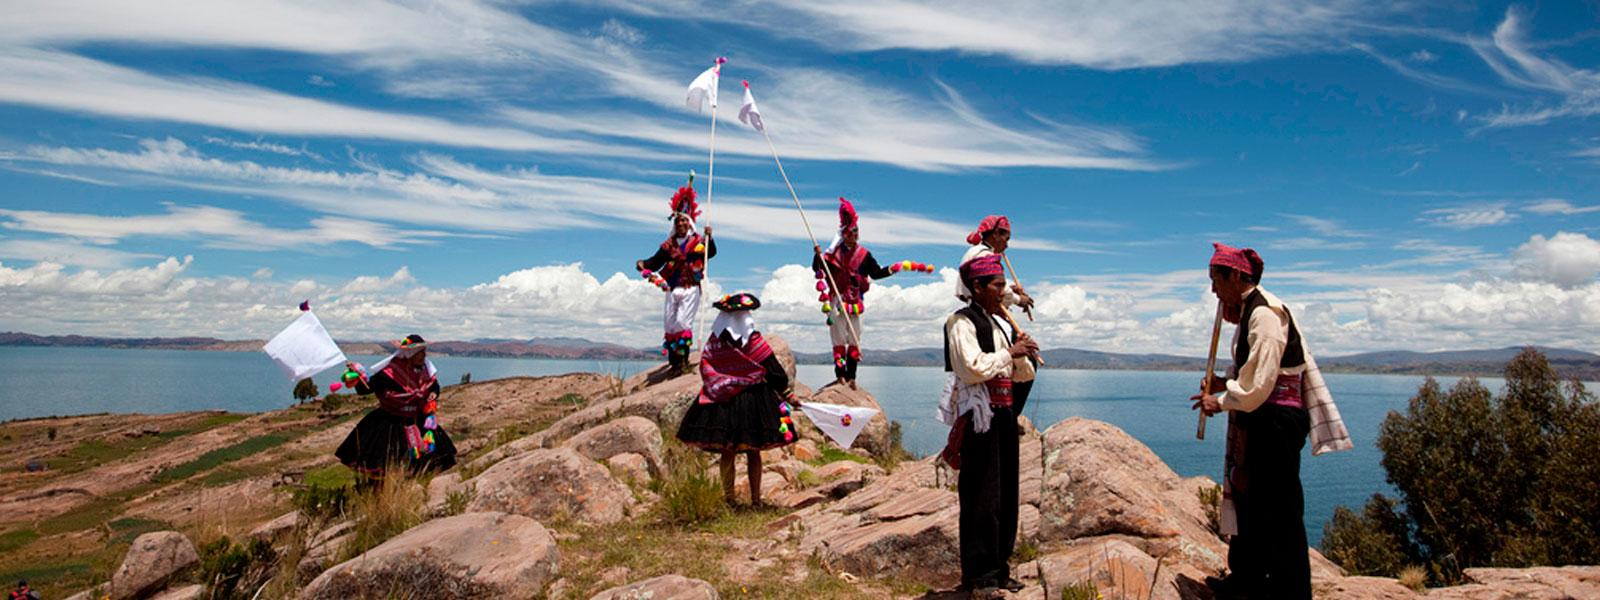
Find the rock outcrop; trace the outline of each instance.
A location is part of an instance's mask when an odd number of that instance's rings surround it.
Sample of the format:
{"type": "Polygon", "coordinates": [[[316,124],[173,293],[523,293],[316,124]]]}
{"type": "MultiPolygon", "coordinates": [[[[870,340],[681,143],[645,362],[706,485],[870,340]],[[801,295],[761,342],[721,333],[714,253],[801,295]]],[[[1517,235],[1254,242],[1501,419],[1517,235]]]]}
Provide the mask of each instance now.
{"type": "Polygon", "coordinates": [[[684,577],[677,575],[665,575],[636,583],[605,590],[593,596],[590,600],[717,600],[719,596],[714,587],[704,581],[684,577]]]}
{"type": "Polygon", "coordinates": [[[306,587],[301,596],[309,600],[382,597],[399,590],[416,592],[427,597],[532,599],[541,597],[544,589],[559,569],[559,552],[552,534],[532,518],[496,512],[475,512],[430,521],[413,528],[359,556],[322,573],[306,587]]]}
{"type": "Polygon", "coordinates": [[[595,525],[613,524],[625,518],[636,501],[629,488],[616,480],[605,467],[570,448],[534,450],[502,461],[468,482],[474,490],[474,497],[467,507],[468,512],[496,511],[521,515],[547,522],[553,520],[595,525]]]}
{"type": "Polygon", "coordinates": [[[132,600],[148,598],[163,589],[171,582],[199,564],[199,558],[193,543],[181,533],[170,531],[145,533],[135,539],[121,564],[112,577],[109,593],[111,600],[132,600]]]}
{"type": "Polygon", "coordinates": [[[661,430],[654,421],[638,416],[626,416],[581,432],[565,442],[563,446],[593,460],[604,461],[618,455],[628,453],[639,455],[646,459],[648,469],[652,475],[658,475],[661,467],[662,438],[661,430]]]}

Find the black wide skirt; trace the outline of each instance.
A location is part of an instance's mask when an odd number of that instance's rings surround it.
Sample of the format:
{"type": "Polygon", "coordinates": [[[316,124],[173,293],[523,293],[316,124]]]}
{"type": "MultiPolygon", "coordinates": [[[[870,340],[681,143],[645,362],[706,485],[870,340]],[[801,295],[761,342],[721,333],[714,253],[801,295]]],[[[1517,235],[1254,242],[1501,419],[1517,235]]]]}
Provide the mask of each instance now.
{"type": "Polygon", "coordinates": [[[746,389],[730,400],[703,405],[697,401],[688,409],[677,433],[677,438],[688,445],[715,452],[734,452],[757,451],[785,446],[799,439],[789,414],[790,406],[762,383],[746,389]]]}
{"type": "Polygon", "coordinates": [[[442,471],[456,465],[456,449],[442,426],[433,430],[435,446],[432,452],[415,457],[409,447],[405,432],[406,425],[423,426],[423,417],[399,417],[380,409],[373,409],[358,422],[336,451],[336,458],[352,469],[368,475],[381,476],[391,464],[405,465],[409,474],[415,475],[430,471],[442,471]]]}

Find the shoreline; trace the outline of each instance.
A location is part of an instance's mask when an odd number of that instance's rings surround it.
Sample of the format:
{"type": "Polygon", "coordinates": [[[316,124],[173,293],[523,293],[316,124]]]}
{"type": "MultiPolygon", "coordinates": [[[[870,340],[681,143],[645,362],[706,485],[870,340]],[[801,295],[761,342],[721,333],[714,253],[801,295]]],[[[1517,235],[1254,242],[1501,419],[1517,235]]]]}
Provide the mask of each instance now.
{"type": "MultiPolygon", "coordinates": [[[[1430,363],[1386,368],[1337,364],[1343,357],[1335,356],[1321,359],[1325,364],[1320,365],[1324,373],[1337,374],[1449,377],[1499,377],[1503,375],[1503,360],[1496,365],[1430,363]]],[[[260,351],[259,342],[226,342],[218,345],[190,346],[158,345],[53,344],[0,344],[0,348],[103,349],[112,350],[250,353],[260,351]]],[[[589,356],[558,356],[485,352],[462,352],[434,351],[432,355],[449,357],[516,360],[589,361],[622,363],[631,362],[650,363],[659,361],[658,357],[643,351],[637,357],[589,356]]],[[[1191,365],[1184,362],[1135,365],[1063,364],[1053,360],[1039,370],[1130,372],[1175,372],[1202,371],[1204,360],[1196,358],[1191,365]]],[[[1574,360],[1550,359],[1551,363],[1566,380],[1577,380],[1588,386],[1600,381],[1600,360],[1575,364],[1574,360]]],[[[345,344],[353,349],[347,355],[383,355],[389,351],[376,343],[358,342],[345,344]]],[[[927,361],[892,361],[864,366],[883,367],[936,368],[942,365],[927,361]]],[[[832,363],[825,356],[798,353],[796,364],[812,366],[825,366],[832,363]]],[[[884,352],[903,352],[898,349],[884,352]]]]}

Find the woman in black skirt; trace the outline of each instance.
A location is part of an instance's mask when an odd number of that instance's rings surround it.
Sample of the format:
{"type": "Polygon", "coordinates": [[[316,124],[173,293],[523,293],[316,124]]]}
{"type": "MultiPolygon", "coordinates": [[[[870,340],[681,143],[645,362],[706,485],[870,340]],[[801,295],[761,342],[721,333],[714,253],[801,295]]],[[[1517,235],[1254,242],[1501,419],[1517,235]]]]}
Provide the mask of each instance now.
{"type": "Polygon", "coordinates": [[[735,455],[742,452],[746,457],[752,505],[760,505],[761,451],[790,444],[798,439],[790,414],[794,402],[787,372],[755,327],[751,312],[760,306],[760,300],[747,292],[723,297],[713,305],[720,311],[712,327],[712,336],[704,347],[700,368],[703,384],[698,400],[687,412],[677,434],[678,439],[689,445],[720,454],[721,477],[726,499],[730,504],[734,502],[735,455]]]}
{"type": "MultiPolygon", "coordinates": [[[[390,465],[405,465],[409,475],[448,469],[456,463],[456,449],[437,420],[437,402],[440,391],[436,368],[426,357],[426,342],[418,335],[413,334],[399,342],[397,351],[388,358],[372,366],[370,377],[363,375],[354,383],[358,395],[376,394],[380,405],[361,419],[337,450],[336,455],[344,465],[374,480],[380,480],[390,465]]],[[[348,362],[347,367],[359,372],[357,365],[348,362]]]]}

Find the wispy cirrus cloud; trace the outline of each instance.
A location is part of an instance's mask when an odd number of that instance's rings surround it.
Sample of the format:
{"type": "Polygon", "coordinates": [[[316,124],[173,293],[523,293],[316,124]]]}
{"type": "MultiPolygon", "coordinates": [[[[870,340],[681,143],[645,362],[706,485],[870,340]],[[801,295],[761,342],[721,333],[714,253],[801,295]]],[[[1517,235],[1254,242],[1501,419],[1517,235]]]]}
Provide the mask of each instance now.
{"type": "Polygon", "coordinates": [[[1435,209],[1424,211],[1418,221],[1435,226],[1461,230],[1501,225],[1514,221],[1518,218],[1516,214],[1508,210],[1505,203],[1460,206],[1435,209]]]}
{"type": "Polygon", "coordinates": [[[1583,117],[1600,114],[1600,71],[1570,66],[1558,59],[1537,54],[1535,45],[1529,41],[1523,11],[1515,6],[1507,9],[1505,17],[1488,40],[1473,38],[1469,45],[1504,83],[1517,88],[1554,97],[1557,102],[1553,105],[1505,106],[1498,112],[1483,115],[1478,119],[1486,127],[1508,127],[1538,125],[1560,118],[1583,117]]]}
{"type": "MultiPolygon", "coordinates": [[[[1027,63],[1083,66],[1100,69],[1126,69],[1210,62],[1230,62],[1327,48],[1373,13],[1371,5],[1345,1],[1325,2],[1284,1],[1257,3],[1230,0],[1200,3],[1176,1],[1109,3],[1086,1],[1043,3],[1022,0],[933,2],[902,0],[864,3],[845,0],[786,0],[763,4],[720,6],[716,17],[766,27],[775,34],[810,39],[819,44],[863,51],[898,49],[956,52],[1004,57],[1027,63]]],[[[684,19],[706,14],[697,2],[659,4],[615,3],[656,17],[684,19]]]]}
{"type": "Polygon", "coordinates": [[[1520,209],[1529,213],[1541,215],[1561,215],[1566,216],[1600,212],[1600,205],[1591,205],[1579,206],[1563,199],[1544,199],[1527,204],[1520,209]]]}
{"type": "MultiPolygon", "coordinates": [[[[407,229],[407,234],[445,235],[440,228],[459,234],[512,233],[556,228],[613,229],[622,226],[648,232],[661,229],[660,211],[672,188],[659,185],[597,177],[553,175],[530,169],[490,170],[439,154],[421,153],[412,160],[415,170],[404,171],[358,161],[358,170],[272,166],[208,156],[175,138],[161,140],[142,139],[134,152],[101,148],[31,147],[0,157],[0,162],[42,163],[57,167],[84,167],[104,176],[118,174],[134,185],[152,179],[158,183],[203,190],[272,196],[327,215],[362,214],[362,220],[326,215],[313,222],[313,235],[328,241],[351,241],[380,247],[394,238],[390,223],[430,229],[407,229]]],[[[171,208],[168,214],[140,218],[11,211],[12,228],[105,241],[130,235],[205,236],[209,243],[265,247],[296,243],[300,238],[289,233],[248,233],[261,228],[235,212],[221,209],[171,208]],[[231,242],[225,235],[238,230],[231,242]]],[[[719,197],[715,215],[721,236],[764,243],[806,239],[786,198],[719,197]]],[[[968,226],[894,210],[876,210],[863,224],[863,232],[878,245],[963,245],[968,226]]],[[[1023,249],[1095,253],[1101,250],[1040,240],[1022,240],[1015,245],[1023,249]]],[[[812,210],[825,215],[835,210],[831,198],[812,200],[812,210]]]]}
{"type": "MultiPolygon", "coordinates": [[[[617,157],[661,161],[685,158],[703,145],[697,121],[682,110],[682,85],[694,72],[660,51],[642,49],[642,33],[613,18],[592,35],[556,30],[500,4],[472,1],[426,6],[364,0],[334,6],[250,2],[224,11],[208,4],[165,3],[146,12],[110,1],[67,12],[46,3],[26,2],[12,8],[15,26],[0,34],[0,101],[127,119],[154,119],[270,135],[386,140],[453,147],[541,153],[553,157],[617,157]],[[349,105],[231,81],[161,75],[74,54],[64,48],[91,43],[265,49],[321,56],[372,75],[389,94],[452,101],[457,108],[428,116],[349,105]],[[623,102],[628,111],[601,115],[573,97],[623,102]]],[[[1027,166],[1132,170],[1162,169],[1134,136],[1106,127],[1060,124],[1061,117],[1034,116],[1021,123],[1004,123],[973,109],[966,99],[936,81],[930,98],[817,70],[770,65],[756,69],[773,85],[767,108],[794,138],[793,158],[878,163],[925,170],[1027,166]]],[[[727,153],[763,157],[766,150],[750,139],[729,143],[727,153]]]]}
{"type": "MultiPolygon", "coordinates": [[[[9,230],[76,238],[96,244],[109,245],[128,238],[143,237],[199,240],[204,247],[261,251],[285,249],[307,250],[330,244],[353,242],[377,248],[392,248],[403,233],[388,225],[362,220],[328,216],[312,219],[306,228],[280,229],[250,220],[238,211],[208,206],[185,206],[168,203],[166,213],[122,216],[30,210],[0,210],[0,227],[9,230]]],[[[423,230],[406,230],[403,236],[411,243],[426,243],[446,235],[440,232],[423,230]]],[[[70,261],[80,264],[89,256],[70,261]]]]}

